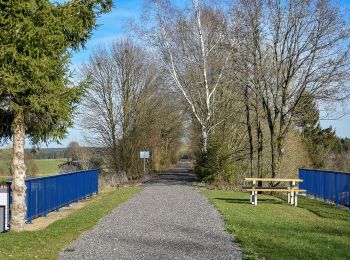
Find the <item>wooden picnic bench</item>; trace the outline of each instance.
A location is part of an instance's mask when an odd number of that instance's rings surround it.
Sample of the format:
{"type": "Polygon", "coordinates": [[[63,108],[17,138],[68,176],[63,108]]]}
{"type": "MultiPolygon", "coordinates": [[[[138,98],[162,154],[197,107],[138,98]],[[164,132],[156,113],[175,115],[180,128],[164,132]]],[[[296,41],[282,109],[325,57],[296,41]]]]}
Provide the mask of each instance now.
{"type": "Polygon", "coordinates": [[[300,179],[293,179],[271,178],[245,178],[245,182],[252,182],[252,186],[243,186],[242,189],[251,193],[250,198],[250,203],[254,205],[257,205],[257,196],[259,191],[264,192],[287,192],[288,198],[288,203],[293,204],[291,205],[297,206],[297,196],[299,192],[306,192],[306,190],[299,189],[297,184],[304,181],[300,179]],[[287,184],[286,186],[266,187],[258,187],[257,184],[259,182],[272,182],[283,183],[287,184]]]}

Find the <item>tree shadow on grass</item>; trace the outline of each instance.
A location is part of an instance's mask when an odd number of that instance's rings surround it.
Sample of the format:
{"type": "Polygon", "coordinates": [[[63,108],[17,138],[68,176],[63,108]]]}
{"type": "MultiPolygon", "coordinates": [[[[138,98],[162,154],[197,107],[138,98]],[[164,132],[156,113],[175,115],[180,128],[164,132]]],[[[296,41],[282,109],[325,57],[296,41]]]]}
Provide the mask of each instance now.
{"type": "MultiPolygon", "coordinates": [[[[338,208],[337,206],[318,200],[309,198],[304,196],[299,196],[299,200],[298,207],[306,210],[314,214],[319,217],[323,218],[336,219],[346,221],[350,221],[350,211],[346,209],[342,208],[338,208]]],[[[285,196],[277,195],[276,197],[281,199],[285,199],[285,196]]]]}
{"type": "MultiPolygon", "coordinates": [[[[249,199],[244,199],[226,198],[216,198],[214,199],[224,201],[228,203],[246,204],[250,204],[249,199]]],[[[261,203],[278,204],[283,204],[283,201],[278,200],[274,199],[268,199],[264,198],[260,199],[258,197],[258,204],[261,203]]]]}

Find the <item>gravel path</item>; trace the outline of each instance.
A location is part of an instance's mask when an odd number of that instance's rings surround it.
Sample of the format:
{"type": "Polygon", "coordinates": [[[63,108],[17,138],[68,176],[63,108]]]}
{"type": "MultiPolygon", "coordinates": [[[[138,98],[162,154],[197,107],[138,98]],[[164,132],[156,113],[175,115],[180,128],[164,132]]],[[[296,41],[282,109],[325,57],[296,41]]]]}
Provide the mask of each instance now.
{"type": "Polygon", "coordinates": [[[163,259],[202,259],[242,259],[242,254],[237,244],[233,242],[231,235],[224,231],[224,224],[216,210],[199,191],[191,187],[196,178],[187,170],[186,163],[182,163],[171,171],[160,175],[147,182],[143,190],[133,198],[117,208],[109,215],[103,218],[94,229],[83,234],[79,239],[68,245],[64,251],[60,253],[59,259],[163,259]]]}

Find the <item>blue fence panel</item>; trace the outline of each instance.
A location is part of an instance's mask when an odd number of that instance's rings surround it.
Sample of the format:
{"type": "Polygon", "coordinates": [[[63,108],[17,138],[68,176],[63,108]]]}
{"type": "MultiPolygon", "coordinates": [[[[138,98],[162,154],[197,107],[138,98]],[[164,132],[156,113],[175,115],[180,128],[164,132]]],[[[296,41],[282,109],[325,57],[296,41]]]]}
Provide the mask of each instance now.
{"type": "MultiPolygon", "coordinates": [[[[34,218],[40,216],[44,216],[50,212],[58,209],[71,203],[98,193],[98,177],[99,173],[97,169],[91,170],[68,173],[43,177],[37,178],[29,178],[25,180],[27,189],[26,193],[27,213],[27,221],[30,221],[34,218]]],[[[8,186],[10,187],[11,182],[7,182],[8,186]]],[[[11,190],[9,188],[10,193],[11,195],[11,190]]],[[[10,203],[12,201],[10,197],[10,203]]]]}
{"type": "Polygon", "coordinates": [[[299,178],[305,180],[298,186],[302,189],[307,190],[307,194],[312,195],[318,198],[335,202],[337,204],[344,205],[350,207],[350,173],[317,170],[303,169],[299,169],[299,178]]]}

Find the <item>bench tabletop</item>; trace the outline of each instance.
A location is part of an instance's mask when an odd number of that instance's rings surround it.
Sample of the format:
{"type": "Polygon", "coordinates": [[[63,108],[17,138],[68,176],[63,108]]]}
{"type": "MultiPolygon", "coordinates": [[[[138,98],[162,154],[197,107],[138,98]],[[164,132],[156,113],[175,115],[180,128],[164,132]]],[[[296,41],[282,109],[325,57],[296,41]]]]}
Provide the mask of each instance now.
{"type": "Polygon", "coordinates": [[[292,179],[276,178],[245,178],[245,181],[260,181],[265,182],[263,181],[270,182],[303,182],[303,180],[301,179],[292,179]]]}
{"type": "Polygon", "coordinates": [[[279,188],[270,189],[258,188],[246,188],[248,189],[244,189],[242,190],[251,191],[258,191],[275,192],[306,192],[306,190],[302,189],[295,189],[279,188]]]}

